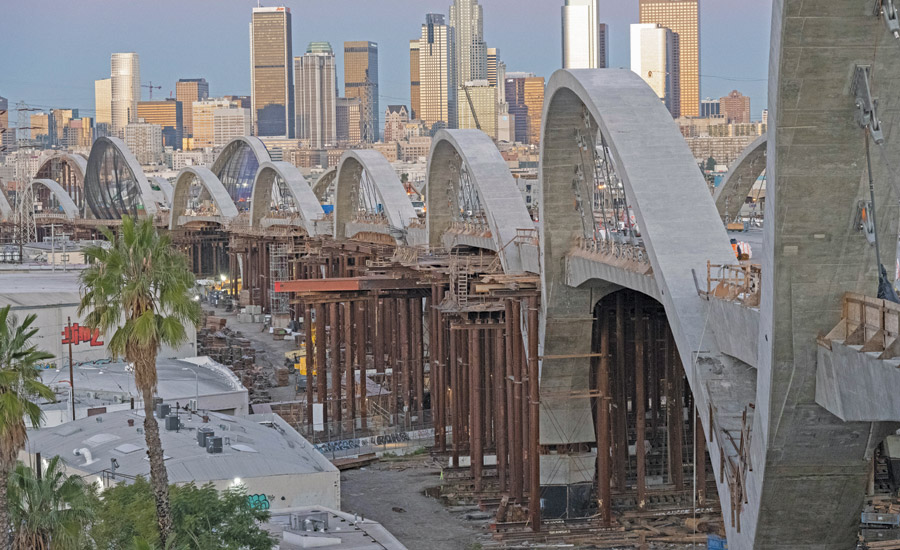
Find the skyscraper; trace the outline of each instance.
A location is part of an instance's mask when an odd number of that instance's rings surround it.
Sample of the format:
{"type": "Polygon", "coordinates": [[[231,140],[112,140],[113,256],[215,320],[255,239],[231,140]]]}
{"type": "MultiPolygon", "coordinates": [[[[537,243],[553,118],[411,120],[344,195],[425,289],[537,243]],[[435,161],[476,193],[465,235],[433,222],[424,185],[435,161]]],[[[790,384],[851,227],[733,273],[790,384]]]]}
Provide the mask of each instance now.
{"type": "Polygon", "coordinates": [[[8,100],[0,95],[0,151],[8,149],[15,140],[9,127],[8,106],[8,100]]]}
{"type": "Polygon", "coordinates": [[[640,23],[656,23],[675,32],[675,52],[678,58],[680,98],[680,112],[683,117],[699,117],[700,101],[700,59],[699,0],[639,0],[640,23]]]}
{"type": "Polygon", "coordinates": [[[507,73],[505,89],[506,101],[509,105],[509,114],[514,116],[515,130],[515,141],[527,144],[540,144],[540,138],[544,93],[544,77],[535,77],[532,73],[507,73]]]}
{"type": "Polygon", "coordinates": [[[366,41],[344,42],[344,67],[345,97],[349,98],[360,97],[363,117],[363,141],[370,143],[378,140],[379,95],[378,80],[378,47],[376,43],[366,41]]]}
{"type": "Polygon", "coordinates": [[[350,98],[342,97],[337,99],[336,104],[336,118],[337,138],[339,142],[344,142],[353,145],[359,144],[362,140],[363,128],[361,102],[359,97],[350,98]]]}
{"type": "Polygon", "coordinates": [[[505,103],[505,92],[506,66],[504,62],[500,60],[500,53],[498,48],[487,48],[487,78],[489,85],[497,88],[497,98],[499,103],[505,103]]]}
{"type": "Polygon", "coordinates": [[[293,138],[295,125],[293,84],[291,12],[288,7],[258,7],[252,9],[250,28],[251,66],[251,107],[253,127],[257,136],[281,136],[293,138]]]}
{"type": "Polygon", "coordinates": [[[182,149],[183,127],[183,114],[184,110],[182,102],[173,97],[160,101],[142,101],[138,103],[138,118],[147,123],[160,125],[162,133],[163,146],[171,147],[176,150],[182,149]]]}
{"type": "Polygon", "coordinates": [[[487,80],[468,81],[464,89],[460,90],[457,103],[458,127],[462,129],[480,129],[493,139],[497,139],[497,125],[498,119],[497,110],[498,106],[497,95],[497,88],[490,85],[487,80]]]}
{"type": "Polygon", "coordinates": [[[126,145],[135,156],[138,162],[142,165],[153,165],[162,163],[163,157],[162,129],[159,125],[142,122],[135,122],[127,125],[124,132],[124,138],[126,145]]]}
{"type": "Polygon", "coordinates": [[[192,139],[193,149],[199,149],[215,146],[215,111],[220,108],[238,108],[234,102],[224,99],[208,99],[194,102],[192,106],[192,114],[194,121],[194,134],[192,139]]]}
{"type": "Polygon", "coordinates": [[[414,40],[410,40],[410,81],[411,103],[411,119],[417,119],[420,112],[420,70],[419,39],[414,40]]]}
{"type": "Polygon", "coordinates": [[[426,23],[422,26],[419,44],[420,88],[420,111],[416,115],[432,131],[442,128],[456,128],[456,110],[457,81],[455,73],[454,52],[454,38],[453,29],[445,23],[444,15],[438,14],[426,14],[426,23]]]}
{"type": "Polygon", "coordinates": [[[738,90],[734,90],[724,97],[721,97],[719,101],[722,115],[726,118],[729,123],[751,123],[751,111],[750,98],[741,94],[738,90]]]}
{"type": "Polygon", "coordinates": [[[111,79],[95,80],[95,115],[96,137],[102,137],[108,135],[110,131],[112,123],[111,106],[112,102],[111,79]]]}
{"type": "Polygon", "coordinates": [[[336,133],[335,109],[336,91],[335,58],[331,45],[327,42],[311,42],[305,55],[295,58],[296,96],[295,102],[296,110],[296,138],[309,140],[310,147],[321,148],[335,144],[337,138],[336,133]]]}
{"type": "Polygon", "coordinates": [[[675,37],[672,31],[657,24],[631,24],[631,69],[643,79],[663,101],[673,117],[678,118],[680,114],[680,106],[678,58],[675,52],[675,37]]]}
{"type": "Polygon", "coordinates": [[[111,133],[121,137],[124,136],[124,128],[131,122],[137,122],[137,104],[140,100],[141,96],[140,65],[138,54],[132,52],[128,53],[113,53],[111,57],[111,133]]]}
{"type": "Polygon", "coordinates": [[[208,99],[209,95],[209,86],[205,78],[193,78],[191,79],[180,79],[176,84],[176,99],[182,103],[183,127],[183,133],[184,137],[192,137],[193,133],[193,125],[192,108],[193,102],[208,99]]]}
{"type": "Polygon", "coordinates": [[[409,121],[409,113],[404,105],[389,105],[385,112],[385,118],[383,136],[384,143],[396,142],[405,138],[405,129],[406,125],[409,121]]]}
{"type": "Polygon", "coordinates": [[[459,84],[476,80],[483,80],[487,78],[487,51],[483,36],[483,11],[477,0],[454,0],[454,4],[450,8],[450,25],[453,29],[455,45],[456,73],[456,79],[459,84]]]}
{"type": "Polygon", "coordinates": [[[250,109],[241,107],[239,104],[232,102],[232,104],[226,107],[214,107],[212,110],[213,143],[214,147],[223,147],[234,138],[250,135],[251,129],[251,122],[250,109]]]}
{"type": "Polygon", "coordinates": [[[565,4],[562,8],[562,67],[568,69],[593,68],[606,68],[608,64],[607,24],[599,23],[599,0],[565,0],[565,4]]]}

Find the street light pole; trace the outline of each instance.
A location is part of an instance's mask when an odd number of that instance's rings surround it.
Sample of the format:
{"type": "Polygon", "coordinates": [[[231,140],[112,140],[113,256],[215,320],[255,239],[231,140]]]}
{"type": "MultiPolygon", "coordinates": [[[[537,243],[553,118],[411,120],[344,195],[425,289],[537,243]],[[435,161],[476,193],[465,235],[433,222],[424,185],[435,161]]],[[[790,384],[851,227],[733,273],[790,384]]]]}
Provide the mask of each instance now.
{"type": "Polygon", "coordinates": [[[68,343],[69,365],[72,400],[71,409],[73,422],[75,419],[75,407],[74,384],[73,352],[72,351],[72,341],[74,336],[70,317],[67,317],[68,329],[67,328],[68,343]]]}

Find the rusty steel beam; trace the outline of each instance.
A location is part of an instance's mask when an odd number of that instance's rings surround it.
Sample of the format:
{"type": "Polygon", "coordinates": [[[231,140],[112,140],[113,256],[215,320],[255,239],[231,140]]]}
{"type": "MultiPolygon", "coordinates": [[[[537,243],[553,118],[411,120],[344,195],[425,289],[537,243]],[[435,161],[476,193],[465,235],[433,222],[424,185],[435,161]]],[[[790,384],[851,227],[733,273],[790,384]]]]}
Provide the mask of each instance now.
{"type": "Polygon", "coordinates": [[[615,417],[614,439],[615,443],[615,469],[617,490],[621,492],[626,490],[626,467],[628,460],[627,409],[625,355],[625,318],[624,295],[620,291],[616,296],[616,350],[615,403],[614,407],[615,417]]]}
{"type": "Polygon", "coordinates": [[[509,440],[509,477],[508,486],[511,497],[520,501],[522,485],[521,462],[523,451],[521,443],[521,427],[518,414],[520,409],[519,400],[516,393],[518,384],[514,350],[514,337],[515,337],[512,300],[508,298],[505,302],[505,315],[506,335],[504,339],[506,356],[504,382],[505,382],[509,440]]]}
{"type": "Polygon", "coordinates": [[[414,387],[410,389],[415,392],[415,409],[417,412],[418,424],[424,425],[424,371],[423,304],[421,298],[416,297],[409,300],[410,306],[411,320],[413,331],[413,344],[412,348],[413,358],[413,364],[411,369],[411,374],[414,378],[414,387]]]}
{"type": "Polygon", "coordinates": [[[472,330],[467,333],[469,340],[469,364],[470,396],[471,410],[469,426],[471,436],[471,450],[470,455],[471,465],[470,470],[474,480],[475,491],[480,492],[483,488],[482,470],[483,466],[483,425],[482,404],[483,394],[481,369],[483,364],[482,359],[481,332],[472,330]]]}
{"type": "Polygon", "coordinates": [[[397,290],[412,290],[424,288],[419,279],[402,278],[403,279],[380,276],[364,276],[360,277],[337,277],[325,279],[305,279],[291,281],[275,282],[275,292],[295,292],[299,293],[310,292],[341,292],[364,291],[397,290]]]}
{"type": "MultiPolygon", "coordinates": [[[[327,352],[326,315],[325,306],[317,305],[316,310],[315,366],[317,370],[317,375],[316,380],[318,384],[317,392],[318,394],[318,401],[323,404],[323,420],[324,426],[327,430],[329,414],[327,404],[327,375],[326,356],[327,352]]],[[[307,348],[307,369],[309,366],[310,350],[307,348]]]]}
{"type": "Polygon", "coordinates": [[[610,440],[610,408],[612,401],[610,393],[609,365],[610,339],[609,312],[601,306],[600,310],[600,350],[599,371],[597,375],[597,384],[599,391],[599,396],[597,400],[597,414],[598,418],[597,435],[597,464],[598,504],[603,525],[607,526],[611,525],[611,489],[610,440]]]}
{"type": "Polygon", "coordinates": [[[490,367],[492,374],[495,416],[495,431],[497,464],[499,489],[502,493],[507,491],[508,437],[506,406],[506,385],[505,381],[506,359],[503,330],[493,331],[493,354],[494,360],[490,367]]]}
{"type": "Polygon", "coordinates": [[[635,294],[634,301],[634,361],[635,392],[634,397],[636,424],[636,449],[637,499],[638,509],[643,510],[646,505],[646,450],[645,446],[646,414],[646,402],[644,394],[645,386],[645,331],[643,315],[643,306],[640,294],[635,294]]]}
{"type": "Polygon", "coordinates": [[[351,424],[351,431],[354,429],[356,416],[356,390],[355,385],[356,373],[356,363],[354,343],[357,337],[356,330],[356,319],[355,302],[349,301],[344,303],[344,363],[346,366],[346,392],[348,403],[348,418],[351,424]]]}
{"type": "Polygon", "coordinates": [[[449,364],[451,389],[450,398],[450,411],[452,426],[452,448],[453,466],[459,468],[460,444],[462,434],[459,425],[459,416],[460,414],[458,404],[460,391],[459,384],[459,379],[458,342],[460,333],[451,331],[449,334],[449,351],[450,357],[449,364]]]}
{"type": "Polygon", "coordinates": [[[331,350],[332,400],[332,425],[337,426],[339,430],[342,416],[341,405],[341,356],[340,345],[342,338],[342,325],[340,321],[340,309],[338,303],[332,303],[330,306],[329,322],[331,330],[330,338],[331,350]]]}
{"type": "Polygon", "coordinates": [[[706,448],[706,439],[704,434],[699,412],[695,410],[694,419],[694,454],[694,468],[696,481],[697,495],[697,505],[701,507],[706,504],[706,448]]]}
{"type": "Polygon", "coordinates": [[[529,514],[533,532],[540,532],[541,528],[540,490],[539,429],[539,374],[538,355],[539,351],[538,342],[538,305],[536,297],[532,297],[527,300],[528,362],[531,443],[529,450],[529,514]]]}
{"type": "Polygon", "coordinates": [[[367,365],[366,342],[368,333],[365,323],[365,319],[367,308],[367,301],[360,300],[356,302],[357,308],[355,337],[356,339],[356,356],[358,367],[360,380],[357,386],[358,388],[360,425],[363,430],[367,429],[367,415],[368,417],[366,377],[367,365]]]}
{"type": "Polygon", "coordinates": [[[305,360],[306,374],[306,409],[309,431],[310,435],[314,433],[313,426],[313,407],[314,397],[313,362],[311,361],[312,337],[311,317],[312,307],[310,304],[305,307],[304,330],[304,339],[306,354],[305,360]]]}

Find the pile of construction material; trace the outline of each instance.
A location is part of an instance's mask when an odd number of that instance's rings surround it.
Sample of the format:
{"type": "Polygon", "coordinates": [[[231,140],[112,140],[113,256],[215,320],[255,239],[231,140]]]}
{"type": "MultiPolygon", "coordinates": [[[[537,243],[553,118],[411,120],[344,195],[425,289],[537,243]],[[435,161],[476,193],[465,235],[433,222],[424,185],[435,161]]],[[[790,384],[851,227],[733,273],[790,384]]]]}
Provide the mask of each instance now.
{"type": "Polygon", "coordinates": [[[230,368],[248,390],[251,403],[269,402],[269,388],[289,385],[290,370],[286,368],[278,368],[273,372],[256,364],[256,352],[249,339],[245,338],[241,332],[231,330],[225,326],[226,320],[204,312],[203,327],[197,331],[197,353],[201,356],[206,356],[230,368]]]}
{"type": "Polygon", "coordinates": [[[257,306],[249,305],[241,308],[237,316],[237,321],[241,323],[262,323],[265,319],[265,315],[263,315],[261,306],[257,306]]]}

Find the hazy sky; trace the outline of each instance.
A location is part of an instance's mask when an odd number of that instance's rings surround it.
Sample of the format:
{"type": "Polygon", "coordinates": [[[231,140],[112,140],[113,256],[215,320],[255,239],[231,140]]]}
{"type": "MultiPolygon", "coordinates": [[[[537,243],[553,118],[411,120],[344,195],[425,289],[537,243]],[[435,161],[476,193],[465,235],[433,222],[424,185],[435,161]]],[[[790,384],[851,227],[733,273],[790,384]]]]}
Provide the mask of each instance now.
{"type": "MultiPolygon", "coordinates": [[[[154,98],[170,96],[179,78],[205,77],[212,96],[250,94],[248,22],[256,0],[2,0],[0,7],[0,36],[4,37],[0,66],[0,94],[13,104],[21,100],[44,109],[74,107],[93,117],[93,80],[108,77],[111,52],[135,51],[140,54],[142,82],[163,86],[154,92],[154,98]]],[[[366,40],[378,42],[381,110],[389,103],[409,103],[408,40],[418,37],[425,12],[448,13],[449,0],[269,0],[261,5],[287,5],[292,11],[294,55],[302,55],[310,41],[330,41],[338,57],[340,86],[343,90],[343,41],[366,40]]],[[[751,97],[752,117],[758,119],[765,104],[771,9],[771,0],[701,0],[701,97],[722,97],[734,88],[751,97]]],[[[484,33],[488,47],[497,47],[509,71],[528,71],[547,78],[561,66],[560,8],[564,0],[479,0],[484,8],[484,33]]],[[[601,20],[610,26],[610,62],[613,67],[629,66],[629,25],[638,21],[638,0],[601,0],[601,20]]]]}

